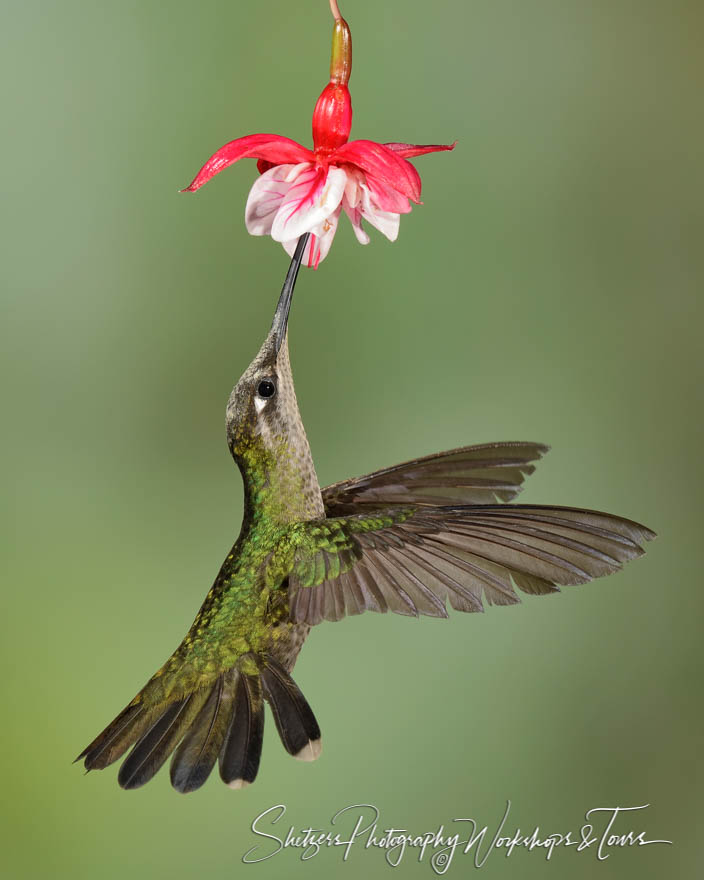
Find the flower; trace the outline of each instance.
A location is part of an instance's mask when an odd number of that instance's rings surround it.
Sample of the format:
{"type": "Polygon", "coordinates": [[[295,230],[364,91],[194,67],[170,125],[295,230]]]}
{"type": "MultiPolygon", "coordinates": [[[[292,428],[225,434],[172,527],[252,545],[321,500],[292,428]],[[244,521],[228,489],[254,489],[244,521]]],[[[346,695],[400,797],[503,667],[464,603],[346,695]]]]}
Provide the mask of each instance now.
{"type": "Polygon", "coordinates": [[[330,80],[318,99],[313,114],[313,151],[286,137],[272,134],[254,134],[233,140],[214,153],[184,191],[194,192],[218,173],[240,159],[255,157],[260,175],[250,190],[245,211],[246,228],[252,235],[271,235],[292,257],[299,236],[311,232],[304,256],[306,265],[316,268],[329,251],[342,210],[349,217],[358,241],[367,245],[369,238],[362,225],[363,219],[393,241],[397,238],[401,214],[411,212],[410,202],[420,203],[421,181],[418,172],[408,159],[428,153],[453,149],[455,145],[413,145],[402,143],[379,143],[368,140],[349,141],[352,117],[351,97],[347,85],[351,70],[351,37],[349,27],[340,14],[336,0],[329,0],[334,19],[330,80]]]}

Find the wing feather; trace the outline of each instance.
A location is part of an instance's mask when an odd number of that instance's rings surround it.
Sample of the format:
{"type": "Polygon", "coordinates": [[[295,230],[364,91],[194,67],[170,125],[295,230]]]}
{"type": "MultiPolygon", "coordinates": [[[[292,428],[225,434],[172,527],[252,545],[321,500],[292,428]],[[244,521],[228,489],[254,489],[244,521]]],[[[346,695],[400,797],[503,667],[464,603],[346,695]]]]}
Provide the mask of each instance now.
{"type": "Polygon", "coordinates": [[[614,572],[644,552],[639,543],[652,539],[654,533],[636,522],[612,515],[578,508],[492,504],[378,508],[367,514],[356,514],[315,522],[315,534],[321,535],[322,549],[316,549],[314,562],[297,561],[295,571],[289,578],[290,611],[292,619],[313,624],[371,610],[382,613],[388,610],[407,616],[447,616],[447,603],[457,611],[476,612],[488,605],[511,605],[520,601],[517,590],[534,596],[559,592],[559,586],[579,584],[614,572]],[[321,556],[324,560],[325,578],[319,581],[321,556]],[[340,560],[328,557],[344,553],[340,560]]]}
{"type": "Polygon", "coordinates": [[[548,450],[548,446],[532,442],[510,442],[468,446],[412,460],[359,477],[338,482],[322,490],[323,500],[328,516],[332,517],[376,507],[411,504],[427,506],[437,506],[453,504],[480,504],[512,500],[521,490],[521,485],[526,477],[534,471],[533,462],[541,458],[548,450]]]}

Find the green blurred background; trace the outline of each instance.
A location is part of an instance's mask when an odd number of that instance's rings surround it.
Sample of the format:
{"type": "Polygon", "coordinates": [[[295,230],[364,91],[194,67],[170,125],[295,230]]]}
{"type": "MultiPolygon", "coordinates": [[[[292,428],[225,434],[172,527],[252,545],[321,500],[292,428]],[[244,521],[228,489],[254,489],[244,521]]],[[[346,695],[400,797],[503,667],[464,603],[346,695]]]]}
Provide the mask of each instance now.
{"type": "MultiPolygon", "coordinates": [[[[601,864],[589,853],[493,855],[482,869],[486,877],[656,878],[699,874],[701,806],[702,440],[702,116],[701,3],[591,0],[345,0],[355,42],[353,138],[458,143],[456,152],[420,158],[425,204],[404,219],[394,246],[378,235],[362,250],[343,219],[331,255],[317,272],[302,272],[291,321],[291,350],[300,404],[322,484],[452,446],[496,440],[537,439],[554,447],[527,485],[524,501],[593,506],[644,521],[660,534],[645,557],[614,577],[519,606],[438,621],[368,615],[314,630],[295,670],[325,732],[324,757],[311,766],[287,758],[268,719],[261,775],[245,792],[230,792],[215,777],[195,796],[174,794],[165,771],[137,794],[119,790],[114,769],[86,776],[70,760],[129,699],[180,641],[240,526],[242,487],[223,440],[225,399],[265,334],[289,259],[277,243],[247,236],[242,215],[255,163],[237,165],[194,197],[177,194],[216,147],[243,133],[273,130],[309,144],[311,107],[326,81],[331,21],[324,2],[5,1],[3,18],[2,335],[5,586],[3,593],[3,874],[16,878],[235,877],[390,876],[381,853],[355,850],[344,867],[338,850],[301,863],[295,851],[247,868],[240,857],[256,840],[247,826],[262,809],[284,802],[286,825],[328,827],[331,813],[351,803],[376,803],[386,824],[425,832],[462,815],[494,826],[511,798],[510,828],[577,831],[589,807],[652,804],[646,812],[620,824],[676,843],[617,852],[601,864]]],[[[411,878],[434,875],[409,852],[399,870],[411,878]]],[[[448,877],[473,872],[467,858],[451,865],[448,877]]]]}

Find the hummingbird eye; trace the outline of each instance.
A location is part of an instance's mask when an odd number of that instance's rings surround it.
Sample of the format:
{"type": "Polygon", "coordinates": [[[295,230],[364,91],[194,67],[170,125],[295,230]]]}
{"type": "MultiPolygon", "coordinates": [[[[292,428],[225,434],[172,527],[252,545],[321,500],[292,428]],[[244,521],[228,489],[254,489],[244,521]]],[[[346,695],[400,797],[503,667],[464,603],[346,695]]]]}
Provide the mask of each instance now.
{"type": "Polygon", "coordinates": [[[265,379],[260,382],[257,389],[257,393],[260,398],[267,399],[273,397],[276,392],[276,386],[271,380],[265,379]]]}

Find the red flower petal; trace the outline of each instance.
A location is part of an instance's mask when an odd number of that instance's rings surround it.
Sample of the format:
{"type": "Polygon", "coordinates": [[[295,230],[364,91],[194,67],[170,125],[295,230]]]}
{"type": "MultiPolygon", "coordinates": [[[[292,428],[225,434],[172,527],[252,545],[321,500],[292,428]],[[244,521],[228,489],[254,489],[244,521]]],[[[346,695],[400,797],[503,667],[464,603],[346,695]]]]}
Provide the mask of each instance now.
{"type": "Polygon", "coordinates": [[[282,136],[262,133],[246,136],[229,142],[212,155],[203,166],[189,186],[182,191],[194,192],[207,182],[216,174],[235,162],[245,158],[256,158],[272,164],[296,164],[313,161],[314,157],[312,152],[296,142],[282,136]]]}
{"type": "Polygon", "coordinates": [[[449,145],[416,145],[393,142],[384,144],[384,146],[391,150],[397,155],[407,159],[433,152],[442,151],[450,151],[454,149],[457,143],[456,141],[449,145]]]}
{"type": "Polygon", "coordinates": [[[394,188],[380,181],[372,175],[366,175],[366,184],[373,201],[378,208],[386,212],[402,214],[409,213],[411,209],[408,198],[399,192],[394,188]]]}
{"type": "Polygon", "coordinates": [[[407,161],[382,144],[366,140],[356,140],[343,145],[333,152],[330,161],[336,164],[347,163],[355,165],[364,172],[375,176],[415,202],[419,203],[421,190],[421,181],[417,170],[407,161]]]}

